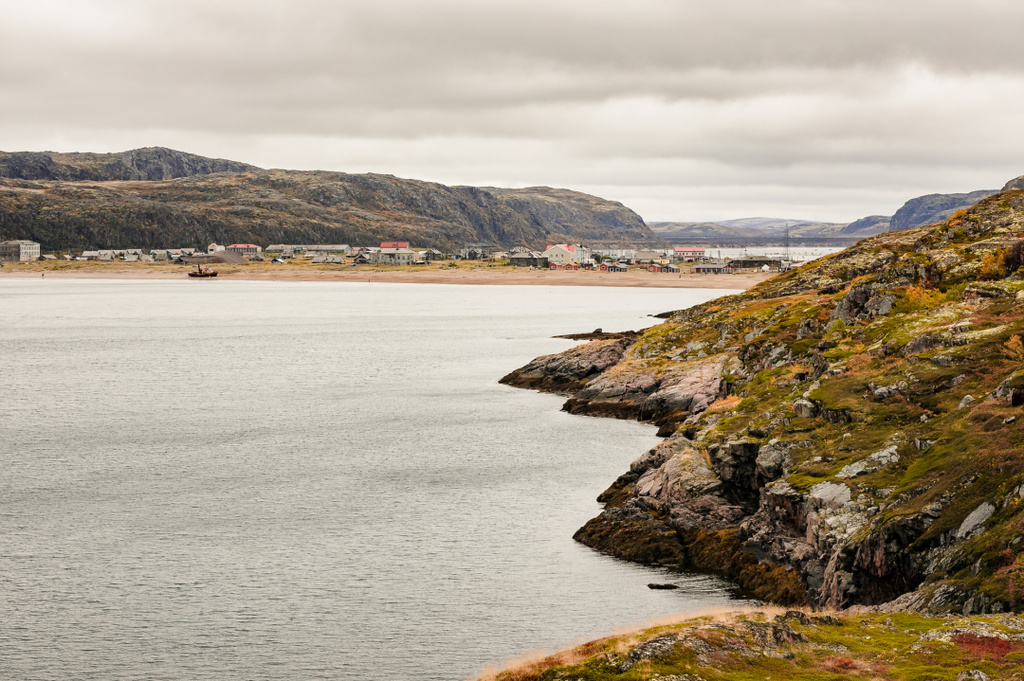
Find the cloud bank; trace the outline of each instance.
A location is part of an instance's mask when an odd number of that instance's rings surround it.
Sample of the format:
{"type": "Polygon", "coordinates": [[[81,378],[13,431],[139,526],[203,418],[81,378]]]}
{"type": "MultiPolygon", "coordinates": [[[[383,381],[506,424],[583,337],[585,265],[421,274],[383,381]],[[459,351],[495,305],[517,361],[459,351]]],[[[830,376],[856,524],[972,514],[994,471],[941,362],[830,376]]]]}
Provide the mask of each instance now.
{"type": "Polygon", "coordinates": [[[1024,171],[1024,52],[1019,47],[1024,5],[1018,1],[868,0],[640,0],[628,3],[599,0],[262,1],[40,0],[10,3],[0,29],[0,148],[7,150],[106,151],[160,145],[272,167],[382,172],[455,184],[570,187],[621,201],[649,220],[705,220],[757,215],[847,221],[872,213],[891,213],[906,199],[922,193],[995,188],[1024,171]]]}

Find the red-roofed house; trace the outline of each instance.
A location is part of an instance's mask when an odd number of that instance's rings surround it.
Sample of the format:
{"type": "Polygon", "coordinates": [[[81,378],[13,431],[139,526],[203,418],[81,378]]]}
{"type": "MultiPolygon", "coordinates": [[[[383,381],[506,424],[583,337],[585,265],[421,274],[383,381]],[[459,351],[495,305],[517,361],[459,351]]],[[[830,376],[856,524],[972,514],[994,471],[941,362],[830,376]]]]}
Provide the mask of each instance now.
{"type": "Polygon", "coordinates": [[[261,254],[262,252],[262,248],[254,244],[233,244],[226,247],[225,250],[229,252],[233,252],[248,257],[261,254]]]}
{"type": "Polygon", "coordinates": [[[687,246],[678,246],[673,248],[673,260],[677,261],[691,261],[705,257],[705,249],[701,247],[687,246]]]}
{"type": "Polygon", "coordinates": [[[387,242],[382,242],[380,246],[381,249],[409,249],[409,242],[403,241],[389,241],[387,242]]]}

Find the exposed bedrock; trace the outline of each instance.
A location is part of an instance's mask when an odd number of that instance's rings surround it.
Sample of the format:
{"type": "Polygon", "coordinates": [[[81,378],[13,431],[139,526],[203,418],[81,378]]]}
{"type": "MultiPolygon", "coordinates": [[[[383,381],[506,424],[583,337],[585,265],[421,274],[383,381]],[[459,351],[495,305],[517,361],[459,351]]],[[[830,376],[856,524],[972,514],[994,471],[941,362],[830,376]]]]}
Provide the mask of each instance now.
{"type": "Polygon", "coordinates": [[[648,421],[666,426],[667,434],[692,414],[701,412],[727,392],[727,385],[722,376],[724,368],[731,358],[726,355],[721,354],[686,363],[667,372],[659,372],[655,370],[608,371],[595,377],[565,403],[564,409],[571,413],[648,421]]]}
{"type": "Polygon", "coordinates": [[[594,341],[580,345],[562,353],[538,357],[525,366],[510,373],[503,377],[499,382],[516,387],[566,394],[577,392],[586,386],[588,380],[615,365],[622,359],[624,353],[634,339],[636,334],[625,333],[614,339],[594,341]]]}

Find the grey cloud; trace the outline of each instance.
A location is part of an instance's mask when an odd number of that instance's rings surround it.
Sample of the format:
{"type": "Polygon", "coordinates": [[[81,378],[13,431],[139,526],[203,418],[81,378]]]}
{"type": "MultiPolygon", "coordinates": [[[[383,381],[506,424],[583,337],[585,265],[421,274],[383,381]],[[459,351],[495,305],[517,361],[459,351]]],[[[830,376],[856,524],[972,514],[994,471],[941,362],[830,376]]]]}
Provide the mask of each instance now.
{"type": "MultiPolygon", "coordinates": [[[[404,1],[118,0],[44,0],[8,9],[0,32],[0,149],[37,148],[44,144],[82,149],[84,144],[174,144],[189,150],[269,165],[378,171],[473,184],[554,184],[611,188],[658,211],[660,219],[689,219],[663,213],[674,195],[724,200],[742,186],[771,207],[770,195],[799,207],[819,205],[821,213],[848,209],[857,201],[841,187],[857,186],[863,207],[846,218],[876,211],[870,201],[932,182],[949,189],[969,190],[1024,158],[1024,141],[1008,133],[1024,116],[1024,58],[1017,33],[1024,22],[1024,2],[1003,0],[858,0],[689,0],[404,1]]],[[[679,211],[709,207],[693,198],[676,202],[679,211]]]]}

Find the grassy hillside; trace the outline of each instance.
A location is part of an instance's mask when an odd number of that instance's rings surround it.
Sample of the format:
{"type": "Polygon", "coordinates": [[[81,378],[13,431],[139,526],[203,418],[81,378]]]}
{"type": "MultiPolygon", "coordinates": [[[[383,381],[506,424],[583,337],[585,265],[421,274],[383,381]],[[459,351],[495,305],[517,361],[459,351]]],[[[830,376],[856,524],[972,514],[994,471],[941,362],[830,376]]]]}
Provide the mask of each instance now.
{"type": "Polygon", "coordinates": [[[924,617],[905,613],[889,615],[865,614],[809,615],[798,610],[778,614],[748,613],[702,617],[590,642],[570,650],[483,677],[482,681],[553,681],[560,678],[582,681],[746,681],[770,679],[801,681],[828,681],[853,678],[874,679],[914,679],[919,681],[1003,679],[1020,679],[1024,661],[1024,619],[1013,616],[977,616],[969,618],[924,617]]]}

